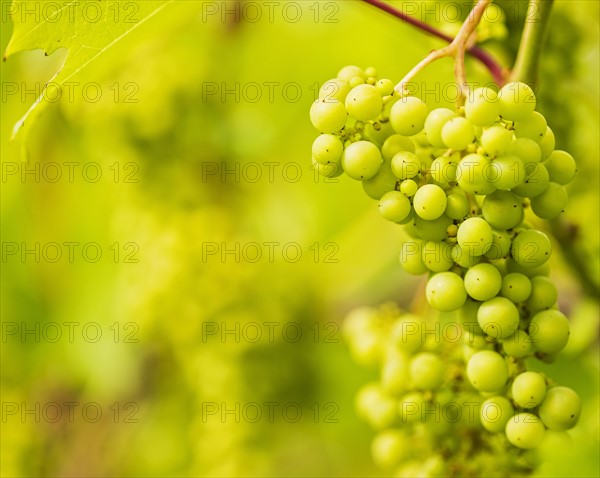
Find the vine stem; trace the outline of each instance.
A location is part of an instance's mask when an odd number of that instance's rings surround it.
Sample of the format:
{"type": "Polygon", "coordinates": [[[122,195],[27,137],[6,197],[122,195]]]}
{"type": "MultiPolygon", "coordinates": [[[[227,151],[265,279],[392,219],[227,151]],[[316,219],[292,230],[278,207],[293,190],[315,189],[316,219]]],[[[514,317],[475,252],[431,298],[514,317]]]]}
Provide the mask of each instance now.
{"type": "Polygon", "coordinates": [[[434,50],[413,68],[398,84],[395,88],[398,93],[404,94],[406,90],[406,86],[424,67],[441,58],[446,57],[454,57],[455,61],[455,76],[460,90],[463,95],[467,87],[465,68],[465,54],[469,40],[474,32],[482,17],[485,10],[492,0],[478,0],[478,1],[461,27],[458,33],[449,45],[441,49],[434,50]]]}
{"type": "MultiPolygon", "coordinates": [[[[451,44],[456,39],[431,26],[413,17],[380,0],[362,0],[362,1],[375,7],[407,23],[428,34],[445,41],[451,44]]],[[[498,86],[503,86],[506,81],[507,73],[505,69],[487,52],[478,46],[465,44],[465,52],[479,61],[487,68],[498,86]]]]}

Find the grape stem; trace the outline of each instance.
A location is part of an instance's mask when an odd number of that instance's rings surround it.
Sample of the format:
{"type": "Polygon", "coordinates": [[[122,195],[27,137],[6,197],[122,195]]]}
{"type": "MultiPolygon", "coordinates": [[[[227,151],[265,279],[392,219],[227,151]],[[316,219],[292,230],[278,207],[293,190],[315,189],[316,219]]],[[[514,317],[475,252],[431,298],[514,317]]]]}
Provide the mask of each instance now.
{"type": "MultiPolygon", "coordinates": [[[[431,35],[447,42],[451,45],[455,42],[458,37],[454,38],[427,24],[387,4],[381,0],[361,0],[371,5],[431,35]]],[[[462,52],[463,64],[462,69],[464,72],[464,55],[468,54],[480,61],[490,72],[494,80],[499,86],[503,86],[506,80],[506,71],[491,55],[481,48],[477,46],[469,44],[468,35],[462,47],[462,52]]],[[[478,3],[470,14],[465,24],[470,23],[473,18],[473,14],[481,2],[478,3]]],[[[420,63],[424,63],[420,69],[426,66],[434,60],[443,57],[439,56],[425,63],[427,58],[420,63]]],[[[479,15],[479,18],[473,27],[473,31],[481,18],[479,15]]],[[[492,0],[483,2],[487,5],[492,0]]],[[[480,14],[483,14],[485,7],[483,7],[480,14]]],[[[456,56],[446,54],[445,56],[456,56]]]]}
{"type": "Polygon", "coordinates": [[[444,48],[432,51],[407,74],[395,87],[396,91],[402,95],[406,93],[407,89],[407,85],[420,71],[433,62],[441,58],[448,57],[454,57],[455,61],[454,66],[454,73],[462,97],[468,89],[465,68],[465,54],[467,49],[467,45],[470,39],[481,19],[485,10],[492,0],[479,0],[476,4],[461,27],[458,33],[451,43],[444,48]]]}

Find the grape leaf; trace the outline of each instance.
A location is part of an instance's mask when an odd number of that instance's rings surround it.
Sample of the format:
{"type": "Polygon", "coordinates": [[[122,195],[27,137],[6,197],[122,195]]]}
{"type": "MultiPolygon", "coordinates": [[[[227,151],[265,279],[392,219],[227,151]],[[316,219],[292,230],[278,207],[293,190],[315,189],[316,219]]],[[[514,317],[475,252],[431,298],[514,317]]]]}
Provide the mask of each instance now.
{"type": "Polygon", "coordinates": [[[69,50],[61,67],[46,85],[40,96],[13,128],[13,139],[25,124],[33,121],[34,113],[38,113],[49,102],[45,101],[48,85],[58,88],[128,34],[156,14],[173,0],[101,1],[80,1],[46,2],[35,0],[14,0],[8,8],[14,27],[12,36],[4,54],[4,61],[17,52],[26,50],[43,49],[47,56],[63,47],[69,50]]]}

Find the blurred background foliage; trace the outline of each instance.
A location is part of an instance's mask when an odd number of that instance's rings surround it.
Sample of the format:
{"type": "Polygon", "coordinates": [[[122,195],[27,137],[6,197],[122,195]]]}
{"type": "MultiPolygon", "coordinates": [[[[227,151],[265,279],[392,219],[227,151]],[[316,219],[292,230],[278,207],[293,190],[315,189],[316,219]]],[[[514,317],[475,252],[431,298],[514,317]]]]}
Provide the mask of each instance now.
{"type": "MultiPolygon", "coordinates": [[[[310,169],[310,145],[315,134],[307,117],[317,84],[333,77],[342,65],[375,66],[381,76],[398,79],[439,42],[358,1],[300,2],[302,18],[297,22],[286,21],[276,6],[274,21],[221,21],[219,14],[203,18],[204,4],[221,2],[175,1],[91,63],[73,81],[98,83],[104,92],[98,102],[66,98],[46,109],[27,137],[9,141],[12,127],[33,102],[33,96],[5,95],[7,83],[30,89],[47,81],[61,64],[64,51],[45,57],[40,50],[20,53],[2,64],[2,163],[21,163],[24,153],[30,163],[99,163],[104,176],[93,184],[76,174],[74,182],[21,181],[18,176],[2,178],[2,241],[20,243],[98,242],[106,255],[96,264],[77,258],[73,263],[7,259],[2,262],[2,476],[378,476],[369,456],[370,431],[353,413],[353,397],[358,387],[374,374],[355,365],[335,328],[351,308],[393,300],[408,309],[423,281],[403,274],[397,262],[401,236],[397,228],[379,217],[374,203],[363,194],[360,185],[347,179],[326,183],[310,169]],[[299,403],[305,416],[295,424],[276,413],[274,423],[203,419],[202,403],[299,403]],[[82,419],[36,422],[33,416],[4,416],[4,403],[97,402],[104,415],[96,424],[82,419]],[[85,340],[25,340],[4,334],[6,322],[28,325],[71,322],[100,324],[104,337],[95,344],[85,340]],[[299,243],[304,256],[297,262],[286,261],[280,253],[255,263],[202,255],[206,243],[299,243]],[[304,337],[294,343],[277,333],[255,343],[202,335],[206,323],[242,324],[271,322],[300,324],[304,337]],[[206,174],[206,164],[246,165],[276,163],[274,180],[269,180],[266,167],[257,183],[206,174]],[[264,87],[258,102],[206,94],[208,84],[243,87],[253,81],[264,87]],[[135,403],[137,424],[115,419],[108,406],[135,403]],[[115,182],[110,167],[117,163],[123,178],[132,162],[137,183],[115,182]],[[301,178],[293,183],[282,175],[283,165],[300,164],[301,178]],[[138,263],[124,263],[125,243],[136,243],[138,263]],[[328,402],[337,405],[336,423],[325,423],[323,411],[328,402]],[[284,98],[282,86],[299,84],[299,101],[284,98]],[[334,243],[336,263],[324,262],[326,244],[334,243]],[[133,322],[137,344],[122,340],[133,322]],[[109,246],[118,242],[121,258],[116,264],[109,246]],[[122,101],[132,83],[136,103],[122,101]],[[264,83],[277,82],[271,102],[264,83]],[[315,402],[322,412],[317,421],[312,411],[315,402]],[[114,341],[114,323],[122,335],[114,341]],[[323,340],[332,329],[334,342],[323,340]],[[319,261],[310,247],[317,243],[319,261]],[[324,22],[327,13],[335,23],[324,22]]],[[[578,390],[584,401],[582,420],[573,432],[576,448],[562,469],[540,469],[540,476],[598,476],[598,378],[599,160],[598,2],[557,0],[540,80],[540,108],[557,134],[557,146],[572,151],[581,171],[570,189],[571,199],[564,223],[547,226],[566,249],[554,257],[554,279],[559,283],[561,306],[572,315],[574,333],[567,353],[550,367],[553,378],[578,390]]],[[[524,1],[500,0],[507,22],[484,43],[507,66],[514,58],[525,11],[524,1]]],[[[431,66],[418,80],[439,91],[452,80],[452,64],[444,61],[431,66]]],[[[13,30],[3,2],[1,43],[4,51],[13,30]]],[[[490,81],[479,64],[468,63],[470,81],[490,81]]],[[[451,102],[430,93],[425,99],[431,107],[451,102]]],[[[452,33],[458,25],[425,18],[452,33]]],[[[423,8],[450,2],[409,2],[423,8]]]]}

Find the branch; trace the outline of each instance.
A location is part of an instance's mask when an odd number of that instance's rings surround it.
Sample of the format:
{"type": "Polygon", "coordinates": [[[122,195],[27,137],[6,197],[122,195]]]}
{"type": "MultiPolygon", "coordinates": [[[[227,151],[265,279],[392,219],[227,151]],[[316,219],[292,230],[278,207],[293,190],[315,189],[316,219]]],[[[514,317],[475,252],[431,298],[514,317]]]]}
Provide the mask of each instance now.
{"type": "Polygon", "coordinates": [[[548,29],[550,15],[554,0],[530,0],[527,10],[525,24],[516,61],[510,76],[511,81],[519,81],[524,82],[533,87],[537,85],[540,58],[545,39],[548,29]]]}
{"type": "MultiPolygon", "coordinates": [[[[449,43],[453,42],[454,38],[427,24],[387,4],[381,0],[361,0],[409,24],[426,33],[449,43]]],[[[503,86],[506,80],[505,70],[489,53],[477,46],[470,46],[464,51],[481,62],[490,72],[494,80],[499,86],[503,86]]]]}

